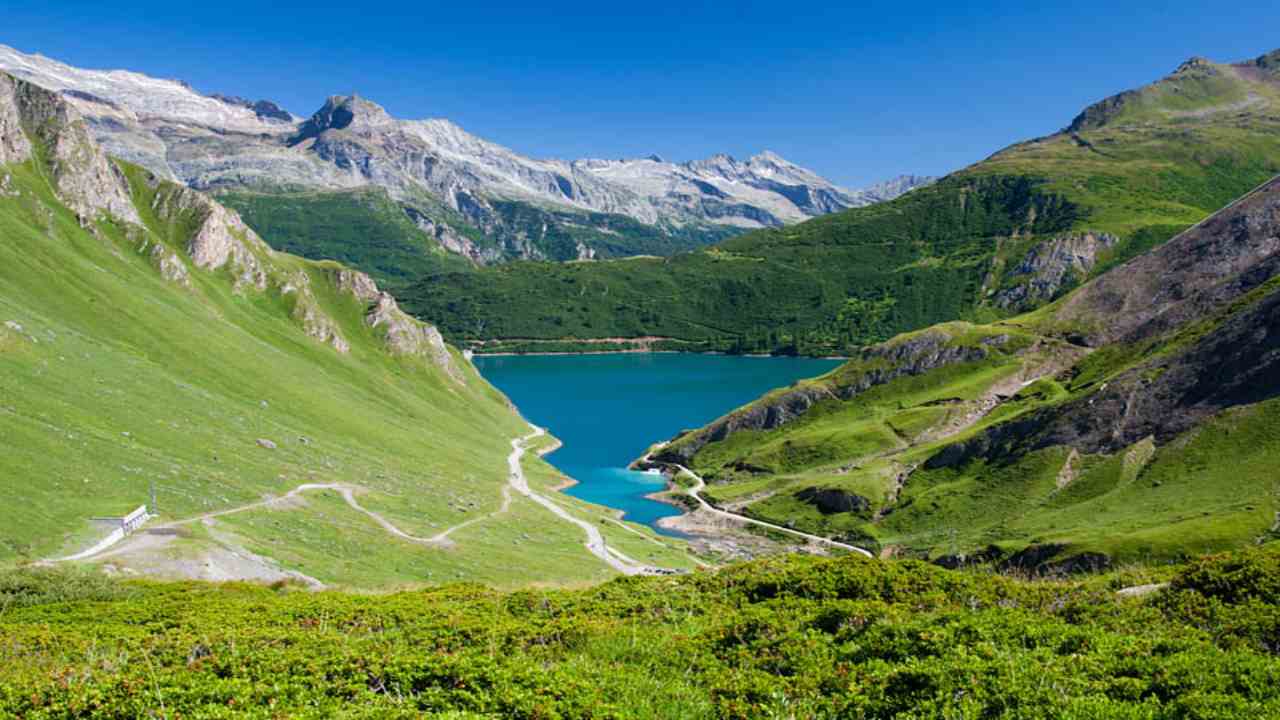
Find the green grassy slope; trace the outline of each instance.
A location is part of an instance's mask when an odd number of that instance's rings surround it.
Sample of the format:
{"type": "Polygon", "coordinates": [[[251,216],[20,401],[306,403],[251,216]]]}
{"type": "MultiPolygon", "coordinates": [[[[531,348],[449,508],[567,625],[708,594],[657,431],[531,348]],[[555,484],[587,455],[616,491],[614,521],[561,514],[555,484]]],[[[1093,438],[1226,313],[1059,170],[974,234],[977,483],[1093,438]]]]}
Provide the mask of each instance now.
{"type": "Polygon", "coordinates": [[[251,586],[163,585],[37,573],[0,574],[0,715],[28,718],[244,717],[353,718],[809,718],[1187,718],[1251,720],[1280,714],[1280,584],[1275,543],[1260,550],[1210,558],[1156,572],[1119,572],[1081,582],[1024,581],[905,562],[784,558],[687,578],[626,578],[581,591],[529,590],[506,594],[467,584],[382,596],[294,592],[251,586]],[[1168,580],[1169,589],[1144,598],[1120,598],[1118,588],[1168,580]]]}
{"type": "Polygon", "coordinates": [[[658,459],[685,464],[708,480],[707,499],[735,511],[884,550],[961,563],[960,555],[1028,567],[1086,567],[1119,562],[1148,562],[1248,545],[1280,529],[1280,485],[1272,469],[1280,452],[1280,375],[1274,367],[1275,324],[1280,301],[1280,258],[1273,249],[1280,224],[1280,180],[1276,180],[1189,232],[1033,313],[984,326],[952,322],[871,347],[828,375],[780,389],[662,447],[658,459]]]}
{"type": "Polygon", "coordinates": [[[894,201],[820,218],[788,228],[746,234],[706,250],[665,258],[568,265],[516,263],[472,273],[439,273],[406,290],[406,306],[423,316],[444,318],[443,330],[453,339],[661,336],[696,341],[706,348],[728,350],[796,350],[809,353],[840,352],[908,330],[955,319],[989,320],[1009,313],[993,301],[1003,289],[1029,281],[1015,272],[1027,252],[1045,240],[1089,233],[1114,235],[1118,242],[1102,251],[1088,270],[1068,273],[1056,293],[1167,239],[1280,171],[1280,87],[1264,59],[1243,65],[1192,64],[1133,96],[1111,101],[1120,109],[1109,113],[1085,112],[1098,118],[1071,131],[1012,146],[994,157],[894,201]]]}
{"type": "MultiPolygon", "coordinates": [[[[192,191],[159,181],[138,168],[120,165],[144,225],[75,216],[54,193],[42,147],[34,159],[0,168],[0,417],[0,565],[67,555],[90,547],[108,531],[90,518],[122,515],[156,495],[160,525],[259,503],[307,483],[351,486],[361,506],[415,536],[426,537],[474,519],[436,547],[397,539],[331,491],[312,491],[294,499],[134,538],[101,561],[134,571],[184,575],[255,553],[327,584],[373,587],[469,578],[504,586],[595,581],[614,574],[584,549],[582,532],[520,496],[504,503],[510,441],[529,427],[459,353],[395,352],[391,325],[369,326],[370,301],[338,286],[344,267],[270,251],[192,191]],[[194,237],[224,228],[241,259],[215,270],[202,270],[188,252],[194,237]]],[[[677,542],[660,541],[646,529],[619,526],[617,534],[655,541],[642,557],[668,567],[687,567],[691,562],[677,542]]],[[[590,520],[610,513],[602,508],[574,502],[572,512],[590,520]]],[[[530,474],[540,478],[553,472],[540,459],[526,458],[530,474]]]]}

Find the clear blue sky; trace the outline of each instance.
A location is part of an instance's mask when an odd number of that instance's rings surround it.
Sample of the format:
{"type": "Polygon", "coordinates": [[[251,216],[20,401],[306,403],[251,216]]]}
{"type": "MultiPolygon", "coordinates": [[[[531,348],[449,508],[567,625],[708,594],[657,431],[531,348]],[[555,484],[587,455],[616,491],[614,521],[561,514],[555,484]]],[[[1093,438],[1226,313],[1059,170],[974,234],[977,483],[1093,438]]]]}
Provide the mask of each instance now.
{"type": "Polygon", "coordinates": [[[755,2],[610,2],[349,2],[338,4],[230,0],[208,3],[55,0],[43,3],[0,0],[0,42],[85,67],[121,67],[185,80],[200,90],[272,99],[301,115],[311,114],[328,95],[358,91],[401,117],[447,117],[474,133],[539,157],[629,157],[656,153],[678,161],[725,151],[741,158],[767,148],[854,187],[900,173],[942,174],[980,159],[1011,142],[1056,131],[1089,102],[1163,76],[1192,54],[1227,60],[1249,58],[1280,46],[1280,5],[1270,2],[1126,2],[1082,0],[1041,9],[1029,2],[755,2]]]}

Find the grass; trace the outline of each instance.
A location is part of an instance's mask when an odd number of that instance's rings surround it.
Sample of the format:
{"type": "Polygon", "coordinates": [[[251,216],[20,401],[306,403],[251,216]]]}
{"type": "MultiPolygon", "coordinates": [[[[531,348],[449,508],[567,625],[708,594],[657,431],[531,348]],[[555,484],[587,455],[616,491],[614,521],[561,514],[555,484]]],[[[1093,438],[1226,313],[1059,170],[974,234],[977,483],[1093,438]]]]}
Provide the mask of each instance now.
{"type": "Polygon", "coordinates": [[[988,573],[948,571],[921,563],[794,557],[771,559],[681,578],[628,578],[580,589],[497,592],[470,583],[382,595],[297,592],[290,586],[124,583],[31,570],[0,575],[0,714],[28,718],[243,717],[636,718],[934,718],[1014,716],[1034,720],[1065,717],[1250,719],[1279,713],[1280,553],[1272,546],[1155,569],[1125,569],[1084,580],[1020,580],[988,573]],[[1171,583],[1165,591],[1138,600],[1117,597],[1116,589],[1155,580],[1171,583]]]}
{"type": "MultiPolygon", "coordinates": [[[[360,502],[410,533],[424,536],[499,507],[511,437],[526,434],[527,426],[458,353],[451,358],[463,371],[460,384],[424,359],[390,356],[379,334],[365,325],[363,304],[333,286],[337,265],[277,253],[260,257],[272,278],[268,291],[233,290],[228,272],[190,269],[190,288],[164,280],[153,267],[148,248],[159,242],[183,257],[199,218],[185,214],[163,220],[153,212],[155,194],[174,190],[151,183],[140,169],[127,168],[146,229],[100,222],[89,232],[54,198],[38,161],[3,167],[21,193],[0,202],[0,415],[0,502],[19,513],[0,526],[0,565],[10,565],[84,550],[106,532],[89,518],[122,514],[148,501],[154,487],[161,522],[233,508],[280,495],[303,483],[346,483],[361,488],[360,502]],[[283,278],[307,277],[316,302],[351,346],[345,355],[306,335],[291,315],[298,298],[279,290],[283,278]],[[271,451],[257,445],[260,437],[276,443],[271,451]]],[[[581,531],[522,500],[514,501],[510,513],[460,530],[447,551],[396,540],[325,492],[306,494],[296,510],[258,510],[217,519],[210,532],[172,539],[161,556],[130,560],[146,567],[200,554],[225,539],[336,585],[379,587],[473,577],[507,587],[536,581],[578,583],[604,579],[611,572],[583,549],[581,531]]],[[[662,558],[684,556],[678,548],[663,548],[662,558]]]]}

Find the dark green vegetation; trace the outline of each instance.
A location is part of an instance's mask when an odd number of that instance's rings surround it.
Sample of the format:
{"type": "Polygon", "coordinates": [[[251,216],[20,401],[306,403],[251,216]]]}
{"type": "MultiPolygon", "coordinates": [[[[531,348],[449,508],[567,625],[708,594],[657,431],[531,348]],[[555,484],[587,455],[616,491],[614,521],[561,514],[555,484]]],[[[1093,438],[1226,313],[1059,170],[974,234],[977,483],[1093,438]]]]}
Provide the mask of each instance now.
{"type": "Polygon", "coordinates": [[[667,255],[702,247],[736,234],[736,229],[718,226],[662,227],[647,225],[623,215],[550,209],[518,201],[493,201],[495,216],[482,230],[460,213],[426,197],[403,201],[393,200],[384,189],[369,187],[346,191],[290,192],[286,190],[231,191],[218,194],[219,201],[239,211],[249,225],[275,249],[314,259],[336,260],[369,273],[392,288],[442,273],[469,273],[474,263],[500,262],[530,256],[556,262],[577,260],[585,253],[596,258],[667,255]],[[415,225],[414,218],[420,219],[429,230],[446,235],[443,240],[415,225]]]}
{"type": "Polygon", "coordinates": [[[1273,470],[1280,453],[1280,373],[1276,366],[1280,295],[1280,179],[1276,179],[1177,238],[1116,268],[1037,312],[986,325],[948,323],[863,349],[849,362],[825,376],[776,391],[664,447],[657,458],[687,465],[707,479],[709,501],[767,520],[846,539],[870,548],[934,559],[945,564],[987,562],[1039,571],[1093,569],[1120,562],[1148,562],[1237,547],[1274,536],[1280,525],[1280,479],[1273,470]]]}
{"type": "Polygon", "coordinates": [[[624,215],[595,212],[577,212],[554,208],[546,208],[520,201],[493,201],[498,217],[488,232],[502,238],[513,238],[514,244],[528,246],[532,250],[523,252],[527,256],[540,257],[552,261],[578,260],[586,249],[596,259],[621,258],[637,256],[665,256],[706,246],[741,232],[730,227],[707,225],[676,227],[648,225],[624,215]]]}
{"type": "Polygon", "coordinates": [[[1264,59],[1239,65],[1192,62],[1153,86],[1111,99],[1085,112],[1071,130],[1012,146],[985,161],[893,201],[812,220],[793,227],[744,234],[709,249],[670,257],[580,264],[514,263],[473,272],[440,272],[404,291],[406,306],[422,316],[440,319],[444,333],[458,342],[497,338],[562,339],[600,337],[661,336],[699,343],[700,348],[750,352],[762,350],[819,354],[838,353],[906,331],[956,319],[988,321],[1042,304],[1094,275],[1164,241],[1280,171],[1280,85],[1273,65],[1264,59]],[[1063,267],[1023,267],[1029,252],[1051,240],[1088,243],[1080,261],[1063,267]]]}
{"type": "Polygon", "coordinates": [[[362,596],[246,586],[115,584],[30,571],[0,576],[0,714],[26,718],[246,717],[367,718],[831,718],[1211,718],[1252,720],[1280,715],[1280,552],[1271,547],[1204,559],[1156,573],[1115,573],[1082,581],[1023,581],[908,562],[782,558],[684,578],[633,578],[575,591],[529,590],[506,594],[466,584],[386,596],[362,596]],[[1169,588],[1143,598],[1123,599],[1117,588],[1168,578],[1169,588]]]}
{"type": "Polygon", "coordinates": [[[245,221],[275,249],[317,260],[334,260],[367,272],[380,282],[394,287],[424,274],[447,269],[464,269],[470,265],[465,259],[443,248],[438,241],[418,228],[401,207],[381,188],[368,188],[353,191],[317,192],[282,194],[235,192],[218,194],[218,201],[240,212],[245,221]]]}

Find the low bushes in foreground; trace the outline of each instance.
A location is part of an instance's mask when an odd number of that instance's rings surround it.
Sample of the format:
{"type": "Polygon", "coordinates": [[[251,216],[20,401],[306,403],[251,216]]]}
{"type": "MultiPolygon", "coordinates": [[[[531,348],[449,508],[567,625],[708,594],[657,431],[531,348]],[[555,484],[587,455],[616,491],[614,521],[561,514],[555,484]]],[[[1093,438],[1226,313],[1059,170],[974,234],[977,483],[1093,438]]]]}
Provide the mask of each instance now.
{"type": "Polygon", "coordinates": [[[28,718],[245,717],[795,718],[1280,718],[1280,547],[1267,547],[1198,560],[1176,570],[1167,589],[1140,599],[1118,598],[1116,575],[1069,581],[1023,581],[997,575],[949,571],[921,563],[783,557],[687,577],[619,579],[590,589],[498,592],[473,584],[378,596],[305,592],[289,587],[139,583],[23,570],[0,578],[0,715],[28,718]]]}

